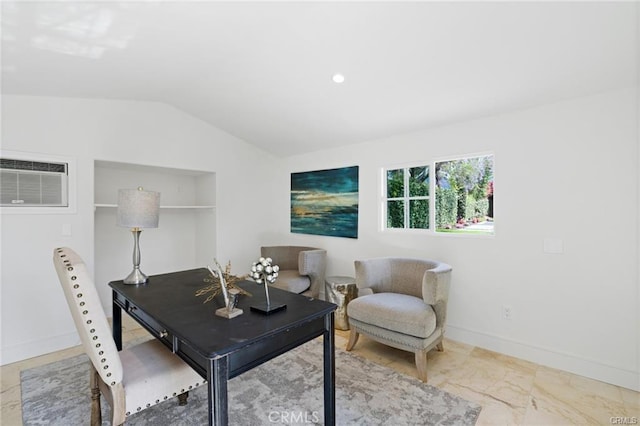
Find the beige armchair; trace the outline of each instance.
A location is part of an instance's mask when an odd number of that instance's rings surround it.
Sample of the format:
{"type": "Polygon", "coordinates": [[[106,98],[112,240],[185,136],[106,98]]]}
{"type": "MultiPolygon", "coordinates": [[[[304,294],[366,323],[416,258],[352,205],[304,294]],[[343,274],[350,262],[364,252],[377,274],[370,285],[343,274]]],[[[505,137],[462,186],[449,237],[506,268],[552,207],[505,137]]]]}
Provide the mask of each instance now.
{"type": "Polygon", "coordinates": [[[379,342],[399,349],[414,352],[419,377],[422,381],[427,382],[427,353],[435,347],[441,352],[446,319],[448,295],[452,268],[446,264],[432,260],[401,258],[377,258],[355,262],[356,284],[358,288],[359,297],[349,303],[347,310],[351,331],[346,350],[351,352],[361,333],[379,342]]]}
{"type": "Polygon", "coordinates": [[[127,417],[175,396],[179,397],[180,405],[186,404],[188,391],[206,383],[197,373],[157,339],[150,340],[118,351],[96,289],[83,261],[74,251],[68,248],[56,248],[53,253],[54,264],[74,321],[84,349],[90,360],[91,416],[91,425],[101,425],[100,395],[101,391],[111,408],[111,425],[122,425],[127,417]]]}
{"type": "Polygon", "coordinates": [[[293,246],[263,246],[261,249],[261,256],[272,258],[274,264],[278,265],[280,269],[278,278],[272,286],[281,289],[311,297],[318,298],[321,288],[324,284],[326,265],[326,250],[311,247],[293,246]]]}

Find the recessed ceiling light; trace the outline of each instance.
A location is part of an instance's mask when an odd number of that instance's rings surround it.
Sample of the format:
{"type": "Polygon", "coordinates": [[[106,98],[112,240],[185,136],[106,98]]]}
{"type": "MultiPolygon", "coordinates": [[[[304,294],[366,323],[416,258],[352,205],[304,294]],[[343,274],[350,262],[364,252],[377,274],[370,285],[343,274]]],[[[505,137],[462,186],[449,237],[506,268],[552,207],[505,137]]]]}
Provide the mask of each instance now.
{"type": "Polygon", "coordinates": [[[345,79],[344,75],[340,74],[341,73],[337,73],[332,76],[332,80],[336,83],[343,83],[345,79]]]}

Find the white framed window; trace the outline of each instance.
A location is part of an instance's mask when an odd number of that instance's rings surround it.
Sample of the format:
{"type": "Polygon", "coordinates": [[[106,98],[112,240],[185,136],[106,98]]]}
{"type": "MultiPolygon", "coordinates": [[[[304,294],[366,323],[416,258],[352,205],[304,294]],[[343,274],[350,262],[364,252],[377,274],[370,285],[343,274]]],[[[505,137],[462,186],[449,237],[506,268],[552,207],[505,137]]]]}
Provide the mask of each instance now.
{"type": "Polygon", "coordinates": [[[438,160],[428,164],[383,168],[381,211],[383,230],[426,230],[436,233],[475,235],[494,235],[494,158],[492,154],[484,154],[438,160]]]}
{"type": "Polygon", "coordinates": [[[385,170],[385,193],[383,209],[385,213],[385,228],[390,229],[429,229],[430,219],[430,197],[429,166],[422,165],[418,166],[390,169],[385,170]]]}
{"type": "Polygon", "coordinates": [[[75,160],[71,158],[41,154],[1,150],[0,155],[0,213],[5,214],[41,214],[62,213],[67,214],[76,212],[75,199],[75,160]]]}

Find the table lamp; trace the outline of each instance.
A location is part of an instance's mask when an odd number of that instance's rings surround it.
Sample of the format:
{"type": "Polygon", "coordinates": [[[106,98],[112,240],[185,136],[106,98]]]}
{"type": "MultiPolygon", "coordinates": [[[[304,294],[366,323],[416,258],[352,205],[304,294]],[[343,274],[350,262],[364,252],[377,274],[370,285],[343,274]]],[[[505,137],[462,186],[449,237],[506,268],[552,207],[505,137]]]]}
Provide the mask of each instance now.
{"type": "Polygon", "coordinates": [[[130,228],[134,238],[133,263],[133,271],[122,281],[126,284],[141,284],[146,283],[147,279],[146,275],[140,271],[140,254],[139,239],[142,228],[157,228],[159,220],[159,209],[160,193],[152,191],[145,191],[141,186],[136,189],[120,189],[118,193],[117,220],[117,225],[130,228]]]}

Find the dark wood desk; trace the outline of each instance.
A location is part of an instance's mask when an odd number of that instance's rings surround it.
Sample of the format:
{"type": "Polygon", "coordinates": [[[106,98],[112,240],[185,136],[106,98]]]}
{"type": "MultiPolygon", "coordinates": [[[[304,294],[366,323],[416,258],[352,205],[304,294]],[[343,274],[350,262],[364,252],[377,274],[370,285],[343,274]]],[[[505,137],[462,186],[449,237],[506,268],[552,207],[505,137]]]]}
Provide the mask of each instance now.
{"type": "Polygon", "coordinates": [[[126,285],[121,281],[109,282],[113,290],[113,335],[119,350],[122,346],[122,309],[126,312],[207,380],[210,425],[228,425],[227,381],[275,357],[319,336],[323,336],[324,378],[324,415],[325,425],[335,425],[335,369],[334,312],[336,305],[273,288],[269,290],[272,302],[286,303],[287,309],[267,316],[250,311],[250,306],[265,301],[264,289],[255,283],[247,281],[240,283],[240,287],[252,293],[253,297],[241,296],[238,307],[244,310],[244,314],[232,319],[226,319],[215,315],[215,309],[224,305],[221,296],[208,303],[203,303],[205,297],[195,297],[195,291],[207,285],[203,280],[209,273],[205,268],[152,276],[145,285],[126,285]]]}

